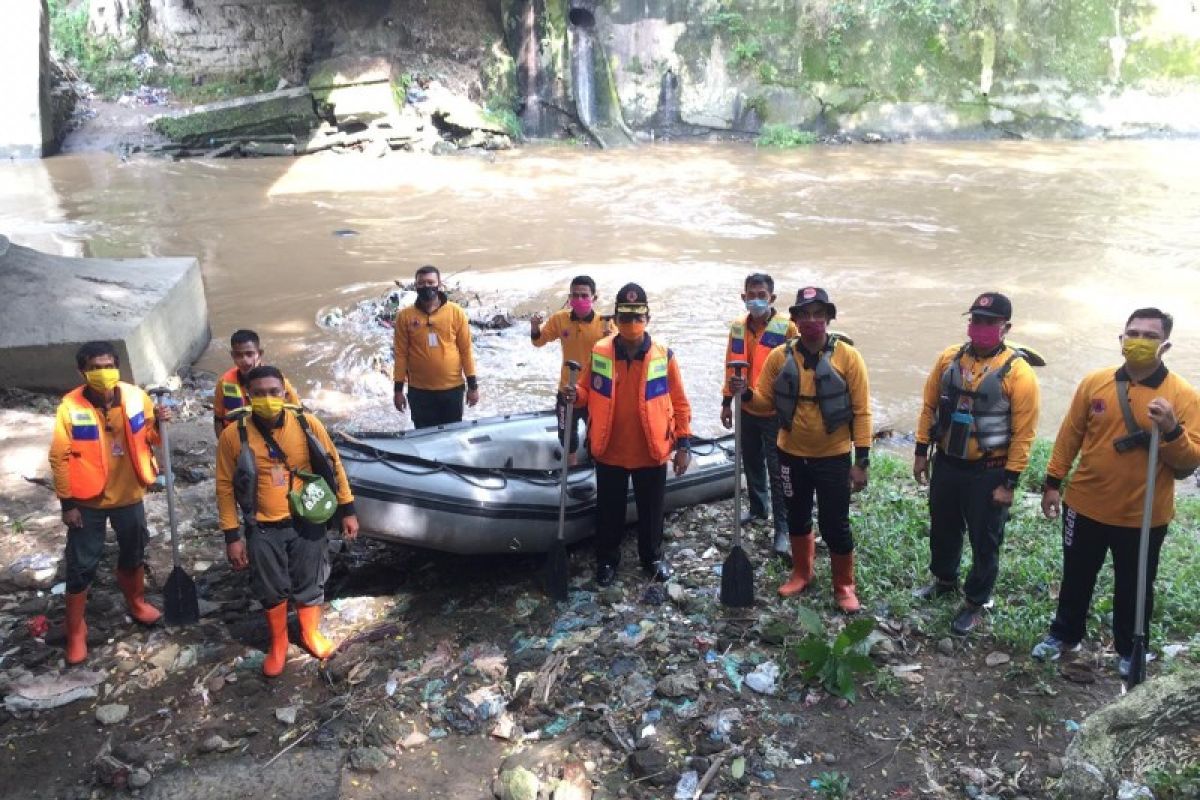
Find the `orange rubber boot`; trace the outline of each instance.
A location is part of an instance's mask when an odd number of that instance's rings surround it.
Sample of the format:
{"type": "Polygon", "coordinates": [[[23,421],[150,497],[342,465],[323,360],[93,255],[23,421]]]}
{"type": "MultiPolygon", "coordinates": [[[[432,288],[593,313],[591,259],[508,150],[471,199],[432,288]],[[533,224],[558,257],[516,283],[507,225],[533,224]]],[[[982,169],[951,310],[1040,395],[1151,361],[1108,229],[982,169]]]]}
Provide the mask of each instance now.
{"type": "Polygon", "coordinates": [[[66,594],[65,639],[65,662],[70,665],[82,663],[87,657],[87,628],[85,620],[85,610],[87,598],[87,589],[80,592],[66,594]]]}
{"type": "Polygon", "coordinates": [[[837,605],[845,613],[854,613],[861,610],[861,606],[857,597],[854,576],[854,553],[844,554],[831,554],[833,578],[834,598],[837,605]]]}
{"type": "Polygon", "coordinates": [[[320,631],[320,623],[322,615],[322,605],[301,606],[297,604],[296,609],[303,643],[313,656],[319,659],[324,659],[329,657],[335,649],[333,645],[320,631]]]}
{"type": "Polygon", "coordinates": [[[784,597],[791,597],[804,592],[812,581],[815,550],[815,535],[811,532],[802,536],[790,536],[792,555],[792,572],[789,580],[779,587],[778,594],[784,597]]]}
{"type": "Polygon", "coordinates": [[[152,625],[158,622],[162,615],[160,611],[145,601],[144,596],[145,591],[144,582],[144,565],[131,569],[116,569],[116,575],[118,584],[125,598],[130,615],[138,622],[144,625],[152,625]]]}
{"type": "Polygon", "coordinates": [[[270,644],[263,661],[262,670],[264,675],[268,677],[276,677],[283,672],[287,657],[288,644],[287,615],[287,600],[265,610],[270,634],[270,644]]]}

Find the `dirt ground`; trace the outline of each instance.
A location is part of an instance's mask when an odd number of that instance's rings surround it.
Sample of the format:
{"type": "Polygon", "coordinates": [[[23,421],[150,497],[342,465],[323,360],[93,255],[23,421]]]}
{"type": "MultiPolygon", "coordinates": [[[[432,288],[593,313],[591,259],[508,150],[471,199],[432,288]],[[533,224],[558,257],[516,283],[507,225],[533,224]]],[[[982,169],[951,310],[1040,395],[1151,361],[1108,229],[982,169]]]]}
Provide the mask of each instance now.
{"type": "MultiPolygon", "coordinates": [[[[668,520],[668,552],[679,570],[671,592],[645,582],[628,552],[617,586],[599,591],[591,581],[591,551],[586,544],[573,553],[573,596],[560,606],[544,598],[536,585],[540,562],[534,557],[464,558],[362,542],[340,549],[327,588],[326,630],[342,647],[323,667],[294,645],[284,677],[267,682],[258,671],[267,630],[244,575],[229,571],[212,502],[212,433],[203,402],[190,394],[172,434],[181,501],[183,565],[199,586],[203,618],[197,627],[145,629],[129,621],[110,573],[116,546],[111,542],[88,608],[90,656],[85,668],[104,672],[98,695],[46,711],[0,713],[0,796],[25,799],[102,797],[241,798],[250,787],[263,798],[487,798],[498,773],[524,767],[544,779],[581,766],[596,798],[672,797],[682,773],[724,762],[705,791],[721,797],[1046,798],[1075,725],[1091,711],[1120,694],[1121,687],[1101,654],[1084,655],[1078,683],[1020,653],[1004,653],[983,637],[961,642],[918,634],[921,611],[906,619],[878,618],[871,653],[879,669],[852,704],[803,683],[785,652],[796,615],[760,576],[756,609],[726,610],[715,601],[731,512],[729,502],[691,510],[668,520]],[[740,682],[753,666],[768,660],[785,668],[775,695],[759,694],[740,682]],[[124,704],[129,713],[112,725],[98,723],[96,708],[124,704]],[[840,774],[850,780],[844,796],[827,787],[840,774]],[[745,772],[735,779],[729,767],[740,754],[745,772]]],[[[50,589],[62,579],[62,565],[35,588],[19,586],[10,566],[24,557],[60,558],[64,537],[44,462],[54,399],[21,395],[0,401],[0,692],[24,675],[62,675],[61,598],[50,589]],[[48,617],[48,632],[35,636],[37,616],[48,617]]],[[[170,572],[170,546],[162,491],[147,497],[153,593],[170,572]]],[[[827,580],[818,569],[818,589],[807,601],[836,629],[843,621],[829,604],[827,580]]],[[[749,553],[758,565],[770,558],[767,531],[750,536],[749,553]]]]}

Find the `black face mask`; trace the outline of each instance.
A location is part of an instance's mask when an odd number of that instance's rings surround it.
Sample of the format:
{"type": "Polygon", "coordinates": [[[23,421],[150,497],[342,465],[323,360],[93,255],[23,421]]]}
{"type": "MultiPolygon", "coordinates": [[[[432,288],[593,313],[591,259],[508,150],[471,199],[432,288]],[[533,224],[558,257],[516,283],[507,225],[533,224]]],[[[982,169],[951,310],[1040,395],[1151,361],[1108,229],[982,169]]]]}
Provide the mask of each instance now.
{"type": "Polygon", "coordinates": [[[418,299],[423,302],[428,302],[437,298],[439,291],[437,287],[427,286],[423,286],[416,289],[418,299]]]}

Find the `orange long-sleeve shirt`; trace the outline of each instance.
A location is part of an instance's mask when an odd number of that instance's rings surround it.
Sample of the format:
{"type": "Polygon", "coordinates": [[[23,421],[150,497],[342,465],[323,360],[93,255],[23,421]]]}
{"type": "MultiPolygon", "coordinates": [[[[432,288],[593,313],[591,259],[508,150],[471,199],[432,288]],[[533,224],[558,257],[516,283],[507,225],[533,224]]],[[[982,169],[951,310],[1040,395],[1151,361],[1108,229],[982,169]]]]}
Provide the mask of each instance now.
{"type": "Polygon", "coordinates": [[[429,390],[443,390],[456,388],[463,385],[466,378],[475,378],[476,370],[469,320],[465,311],[458,305],[445,299],[443,294],[441,304],[431,315],[415,304],[400,310],[395,320],[394,345],[394,381],[398,384],[406,382],[413,388],[429,390]]]}
{"type": "MultiPolygon", "coordinates": [[[[638,356],[631,359],[624,358],[620,339],[615,342],[616,357],[614,361],[614,388],[612,424],[608,447],[602,458],[603,463],[628,469],[636,469],[659,466],[665,462],[653,458],[650,452],[639,409],[640,397],[650,340],[648,335],[638,356]]],[[[690,422],[691,410],[676,358],[668,358],[667,377],[675,441],[691,436],[690,422]]],[[[587,407],[591,393],[591,360],[589,356],[577,384],[576,407],[587,407]]],[[[589,408],[589,425],[596,424],[598,412],[589,408]]]]}
{"type": "MultiPolygon", "coordinates": [[[[830,357],[830,364],[845,380],[849,392],[853,416],[851,423],[828,434],[817,403],[805,401],[797,403],[790,430],[780,429],[776,446],[792,455],[803,458],[833,457],[850,453],[852,447],[868,451],[872,444],[872,421],[868,373],[861,355],[853,346],[843,342],[838,343],[830,357]]],[[[753,389],[753,399],[742,406],[754,414],[775,413],[775,382],[784,365],[789,345],[781,345],[771,352],[753,389]]],[[[800,396],[816,396],[816,370],[802,366],[800,396]]]]}
{"type": "MultiPolygon", "coordinates": [[[[105,424],[99,430],[101,446],[107,473],[107,478],[103,494],[95,499],[69,501],[86,507],[106,509],[131,505],[143,499],[146,487],[139,480],[130,456],[130,447],[126,439],[126,418],[124,408],[119,397],[115,398],[105,417],[105,424]]],[[[70,427],[70,413],[65,403],[58,406],[49,457],[56,493],[60,499],[66,500],[72,496],[68,474],[68,459],[71,448],[70,427]]],[[[153,401],[147,396],[143,401],[145,419],[150,426],[146,441],[154,447],[160,442],[153,401]]],[[[102,407],[96,407],[103,413],[102,407]]]]}
{"type": "MultiPolygon", "coordinates": [[[[1019,474],[1027,467],[1031,448],[1035,436],[1040,407],[1040,390],[1034,370],[1025,359],[1019,358],[1013,362],[1001,385],[1002,390],[1009,399],[1011,418],[1011,434],[1008,446],[988,453],[989,458],[1006,458],[1005,468],[1007,472],[1019,474]]],[[[924,386],[922,407],[915,436],[919,448],[926,449],[931,442],[931,434],[941,394],[942,375],[963,346],[959,344],[946,348],[937,358],[924,386]]],[[[976,390],[987,374],[1003,367],[1013,350],[1006,346],[991,356],[978,358],[969,347],[960,360],[965,390],[976,390]]],[[[968,445],[967,460],[977,460],[985,457],[973,436],[968,445]]]]}
{"type": "Polygon", "coordinates": [[[560,373],[559,390],[567,385],[569,372],[565,362],[571,359],[582,366],[588,363],[591,351],[596,342],[612,333],[610,324],[594,311],[586,319],[578,319],[572,310],[566,309],[553,313],[541,327],[537,337],[531,337],[533,345],[540,348],[552,341],[561,341],[563,364],[560,373]]]}
{"type": "MultiPolygon", "coordinates": [[[[288,469],[311,471],[311,463],[303,430],[292,411],[285,411],[282,426],[271,430],[271,435],[284,453],[284,460],[271,457],[265,440],[252,419],[246,422],[247,444],[254,454],[257,468],[257,519],[261,522],[279,522],[291,516],[286,493],[290,490],[288,469]]],[[[231,424],[222,433],[218,442],[216,472],[216,490],[220,528],[226,532],[239,528],[237,505],[232,483],[241,446],[237,424],[231,424]]],[[[305,413],[312,435],[325,447],[335,473],[337,486],[331,488],[335,491],[339,505],[352,503],[353,499],[340,458],[324,426],[315,416],[305,413]]]]}
{"type": "MultiPolygon", "coordinates": [[[[1140,527],[1143,509],[1148,452],[1143,446],[1119,454],[1112,443],[1128,434],[1117,395],[1118,368],[1109,367],[1089,373],[1079,385],[1058,434],[1047,470],[1047,483],[1056,486],[1065,478],[1078,455],[1080,460],[1065,492],[1064,502],[1080,513],[1104,524],[1123,527],[1140,527]]],[[[1129,402],[1137,425],[1148,431],[1152,425],[1146,408],[1151,400],[1160,397],[1171,403],[1181,429],[1171,438],[1161,438],[1152,512],[1152,526],[1166,525],[1175,517],[1173,469],[1189,469],[1200,466],[1200,395],[1187,381],[1163,367],[1144,382],[1129,384],[1129,402]]]]}

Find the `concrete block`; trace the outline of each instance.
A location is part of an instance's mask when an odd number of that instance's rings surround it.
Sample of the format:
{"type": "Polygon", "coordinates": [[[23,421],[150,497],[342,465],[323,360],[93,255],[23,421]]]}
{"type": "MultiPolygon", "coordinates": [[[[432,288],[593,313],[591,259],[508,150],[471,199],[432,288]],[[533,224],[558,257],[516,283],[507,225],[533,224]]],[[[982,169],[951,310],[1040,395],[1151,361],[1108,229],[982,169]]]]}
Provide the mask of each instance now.
{"type": "Polygon", "coordinates": [[[156,131],[180,143],[202,146],[214,138],[291,133],[298,136],[308,134],[319,122],[314,110],[312,94],[306,86],[244,97],[197,106],[174,115],[159,118],[152,124],[156,131]]]}
{"type": "Polygon", "coordinates": [[[0,5],[0,96],[3,100],[3,111],[0,115],[0,157],[37,158],[50,154],[55,150],[49,59],[49,19],[45,0],[4,0],[0,5]]]}
{"type": "Polygon", "coordinates": [[[79,384],[73,354],[84,341],[102,339],[112,341],[120,354],[122,378],[140,384],[161,383],[181,366],[191,364],[207,346],[210,336],[205,295],[199,264],[196,258],[97,259],[56,256],[14,244],[0,234],[0,348],[0,385],[44,391],[65,391],[79,384]]]}

